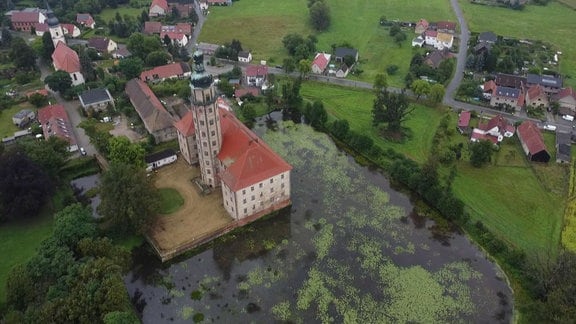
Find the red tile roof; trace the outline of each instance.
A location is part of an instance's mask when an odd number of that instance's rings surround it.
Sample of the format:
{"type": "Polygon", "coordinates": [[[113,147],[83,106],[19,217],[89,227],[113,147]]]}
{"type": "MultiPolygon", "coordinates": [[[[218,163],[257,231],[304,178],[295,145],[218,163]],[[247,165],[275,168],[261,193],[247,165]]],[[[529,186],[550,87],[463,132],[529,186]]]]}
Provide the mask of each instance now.
{"type": "Polygon", "coordinates": [[[561,89],[557,94],[556,93],[553,97],[554,100],[559,100],[567,97],[571,97],[575,99],[576,101],[576,92],[570,87],[569,87],[561,89]]]}
{"type": "Polygon", "coordinates": [[[89,26],[93,24],[95,22],[93,18],[90,14],[86,13],[77,13],[77,23],[83,24],[89,26]]]}
{"type": "Polygon", "coordinates": [[[489,92],[493,94],[494,94],[497,87],[496,83],[492,80],[488,80],[490,81],[485,82],[483,87],[483,91],[485,92],[489,92]]]}
{"type": "Polygon", "coordinates": [[[11,22],[14,23],[35,23],[33,22],[39,23],[40,21],[40,13],[38,12],[13,12],[11,18],[11,22]]]}
{"type": "Polygon", "coordinates": [[[247,88],[244,88],[235,90],[234,94],[235,98],[240,98],[245,95],[250,94],[251,94],[254,96],[259,96],[260,92],[260,89],[255,87],[251,87],[247,88]]]}
{"type": "MultiPolygon", "coordinates": [[[[503,134],[505,130],[510,130],[509,126],[511,126],[508,122],[503,116],[499,114],[494,117],[487,122],[489,123],[485,123],[481,125],[486,128],[481,128],[482,129],[487,131],[496,127],[498,127],[500,133],[503,134]]],[[[480,124],[479,127],[480,128],[480,124]]]]}
{"type": "Polygon", "coordinates": [[[470,122],[471,116],[471,112],[469,111],[462,111],[460,114],[458,122],[458,127],[468,127],[470,122]]]}
{"type": "Polygon", "coordinates": [[[320,70],[324,71],[328,65],[330,60],[330,55],[328,55],[324,53],[317,53],[315,58],[313,61],[312,65],[317,65],[320,70]]]}
{"type": "Polygon", "coordinates": [[[72,24],[61,24],[61,25],[63,29],[65,34],[67,34],[72,35],[76,26],[72,24]]]}
{"type": "Polygon", "coordinates": [[[163,42],[165,36],[167,35],[171,40],[181,40],[187,36],[184,33],[176,32],[167,31],[169,32],[163,31],[160,34],[160,38],[163,42]]]}
{"type": "Polygon", "coordinates": [[[182,118],[182,119],[175,123],[174,125],[183,136],[187,137],[193,135],[195,131],[192,111],[188,111],[182,118]]]}
{"type": "Polygon", "coordinates": [[[168,10],[168,4],[166,0],[153,0],[150,6],[152,8],[155,4],[166,11],[168,10]]]}
{"type": "Polygon", "coordinates": [[[193,26],[189,23],[177,23],[176,26],[175,25],[177,31],[183,33],[187,35],[191,35],[193,30],[192,27],[193,26]]]}
{"type": "Polygon", "coordinates": [[[75,51],[68,47],[65,43],[59,42],[56,47],[52,55],[53,64],[57,70],[61,70],[65,71],[69,73],[80,72],[80,63],[78,55],[75,51]]]}
{"type": "Polygon", "coordinates": [[[35,30],[38,32],[45,32],[49,30],[48,24],[46,23],[36,23],[35,26],[35,30]]]}
{"type": "Polygon", "coordinates": [[[455,22],[443,21],[439,21],[441,22],[437,22],[437,29],[451,30],[451,31],[455,30],[456,26],[456,24],[455,22]]]}
{"type": "Polygon", "coordinates": [[[246,76],[253,77],[261,76],[262,77],[267,75],[268,73],[268,67],[265,65],[249,65],[246,69],[246,76]]]}
{"type": "Polygon", "coordinates": [[[538,97],[542,96],[546,96],[546,93],[545,93],[543,88],[539,85],[533,85],[531,86],[530,86],[527,92],[527,95],[530,100],[533,100],[538,97]]]}
{"type": "Polygon", "coordinates": [[[173,63],[161,66],[156,67],[150,70],[144,71],[140,74],[140,79],[144,81],[148,81],[156,79],[162,79],[166,78],[182,76],[185,72],[190,72],[190,69],[187,63],[179,62],[175,62],[177,63],[173,63]]]}
{"type": "Polygon", "coordinates": [[[541,133],[536,124],[531,121],[525,121],[520,125],[518,127],[518,136],[520,140],[526,148],[531,155],[533,155],[541,151],[547,151],[547,148],[545,144],[541,133]]]}
{"type": "Polygon", "coordinates": [[[438,33],[437,31],[431,30],[426,30],[424,34],[426,35],[424,36],[431,37],[437,37],[438,33]]]}
{"type": "Polygon", "coordinates": [[[472,133],[471,138],[473,140],[478,140],[476,141],[482,140],[486,140],[492,142],[493,144],[497,144],[498,142],[498,138],[489,134],[485,134],[478,132],[476,132],[475,129],[472,133]]]}
{"type": "Polygon", "coordinates": [[[135,78],[126,83],[125,91],[134,107],[141,118],[147,130],[152,133],[172,127],[174,127],[174,121],[172,117],[146,83],[139,79],[135,78]]]}
{"type": "Polygon", "coordinates": [[[71,125],[67,114],[63,105],[58,104],[47,106],[38,110],[38,119],[42,127],[44,135],[46,139],[53,135],[59,137],[70,143],[72,145],[77,143],[73,133],[72,125],[71,125]]]}
{"type": "Polygon", "coordinates": [[[251,186],[283,172],[289,171],[293,168],[266,145],[265,142],[245,126],[230,112],[224,109],[219,109],[221,118],[223,138],[221,150],[217,156],[226,169],[221,172],[220,177],[225,184],[234,191],[251,186]]]}
{"type": "Polygon", "coordinates": [[[424,19],[421,19],[417,22],[416,27],[417,29],[420,26],[424,28],[425,29],[426,29],[430,26],[429,25],[428,21],[424,19]]]}
{"type": "Polygon", "coordinates": [[[144,33],[147,34],[159,34],[161,30],[162,26],[162,22],[146,21],[144,27],[144,33]]]}

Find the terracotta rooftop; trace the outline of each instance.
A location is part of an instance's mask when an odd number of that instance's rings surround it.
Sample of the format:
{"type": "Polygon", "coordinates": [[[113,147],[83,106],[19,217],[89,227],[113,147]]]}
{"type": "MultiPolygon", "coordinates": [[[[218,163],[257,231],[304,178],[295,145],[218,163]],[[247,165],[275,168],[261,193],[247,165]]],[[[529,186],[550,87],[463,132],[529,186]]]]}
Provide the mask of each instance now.
{"type": "Polygon", "coordinates": [[[56,70],[61,70],[65,71],[69,73],[80,72],[81,69],[78,54],[64,43],[59,41],[52,55],[52,60],[56,70]]]}
{"type": "Polygon", "coordinates": [[[437,29],[451,30],[452,31],[456,29],[456,24],[455,22],[443,21],[439,21],[441,22],[437,22],[437,29]]]}
{"type": "Polygon", "coordinates": [[[253,77],[262,76],[266,76],[268,73],[268,67],[265,65],[249,65],[246,69],[246,76],[253,77]]]}
{"type": "Polygon", "coordinates": [[[314,59],[312,64],[318,66],[322,71],[325,70],[328,65],[330,61],[331,56],[330,54],[322,53],[317,53],[314,59]]]}
{"type": "Polygon", "coordinates": [[[147,34],[159,34],[161,30],[162,26],[162,23],[160,22],[150,21],[146,21],[144,25],[144,33],[147,34]]]}
{"type": "Polygon", "coordinates": [[[471,112],[469,111],[462,111],[460,114],[458,122],[458,126],[461,127],[468,127],[470,122],[471,116],[471,112]]]}
{"type": "Polygon", "coordinates": [[[11,18],[11,22],[16,23],[29,23],[40,22],[40,13],[38,12],[25,12],[19,11],[21,12],[13,12],[11,18]]]}
{"type": "Polygon", "coordinates": [[[485,82],[483,86],[483,91],[486,92],[494,93],[497,87],[495,82],[492,80],[488,80],[490,81],[485,82]]]}
{"type": "Polygon", "coordinates": [[[570,87],[566,87],[568,88],[564,88],[559,92],[553,96],[553,99],[556,100],[562,99],[567,97],[571,97],[575,99],[576,101],[576,92],[570,87]]]}
{"type": "Polygon", "coordinates": [[[63,105],[58,104],[44,107],[38,110],[38,120],[41,126],[46,139],[52,136],[56,136],[65,140],[72,145],[76,144],[76,140],[74,136],[73,129],[63,105]]]}
{"type": "Polygon", "coordinates": [[[531,121],[525,121],[517,127],[518,135],[524,145],[530,154],[534,154],[544,150],[547,151],[547,148],[545,144],[541,133],[536,124],[531,121]]]}
{"type": "Polygon", "coordinates": [[[288,171],[293,168],[266,145],[266,143],[244,125],[230,112],[224,109],[219,109],[221,118],[223,138],[222,145],[218,158],[226,168],[219,176],[225,184],[234,191],[242,189],[258,183],[280,173],[288,171]]]}
{"type": "Polygon", "coordinates": [[[526,78],[521,76],[515,75],[498,73],[496,76],[495,82],[498,86],[502,86],[507,87],[520,89],[525,83],[526,85],[526,78]]]}
{"type": "Polygon", "coordinates": [[[533,85],[529,87],[527,93],[528,98],[533,99],[546,94],[543,88],[539,85],[533,85]]]}
{"type": "Polygon", "coordinates": [[[144,81],[148,81],[157,79],[161,79],[181,76],[185,73],[190,72],[190,68],[188,64],[183,62],[178,62],[160,66],[156,67],[150,70],[143,71],[140,76],[140,79],[144,81]]]}
{"type": "Polygon", "coordinates": [[[155,4],[166,11],[168,10],[168,4],[166,0],[152,0],[152,2],[150,6],[152,8],[155,4]]]}
{"type": "Polygon", "coordinates": [[[188,111],[182,118],[182,119],[175,123],[174,125],[181,134],[186,137],[193,135],[195,131],[192,111],[188,111]]]}

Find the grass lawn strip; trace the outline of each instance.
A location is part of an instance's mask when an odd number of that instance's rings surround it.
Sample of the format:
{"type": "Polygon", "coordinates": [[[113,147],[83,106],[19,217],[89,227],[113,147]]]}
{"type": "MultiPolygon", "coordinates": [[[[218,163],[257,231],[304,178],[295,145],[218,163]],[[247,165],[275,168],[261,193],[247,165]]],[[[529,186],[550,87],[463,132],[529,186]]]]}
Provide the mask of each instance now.
{"type": "Polygon", "coordinates": [[[176,211],[184,204],[184,200],[178,191],[172,188],[162,188],[158,189],[160,197],[160,214],[170,214],[176,211]]]}

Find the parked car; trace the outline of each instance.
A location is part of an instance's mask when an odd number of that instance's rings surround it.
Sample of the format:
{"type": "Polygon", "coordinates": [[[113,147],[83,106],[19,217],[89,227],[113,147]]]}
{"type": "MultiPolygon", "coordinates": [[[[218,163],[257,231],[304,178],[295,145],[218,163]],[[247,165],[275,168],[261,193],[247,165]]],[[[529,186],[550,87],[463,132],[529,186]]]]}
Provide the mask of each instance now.
{"type": "Polygon", "coordinates": [[[562,118],[568,121],[574,121],[574,116],[568,115],[563,115],[562,118]]]}
{"type": "Polygon", "coordinates": [[[555,131],[556,131],[556,129],[557,127],[553,125],[544,125],[543,128],[544,130],[555,131]]]}
{"type": "Polygon", "coordinates": [[[80,151],[81,155],[83,156],[87,155],[87,154],[84,148],[82,147],[81,146],[80,151]]]}

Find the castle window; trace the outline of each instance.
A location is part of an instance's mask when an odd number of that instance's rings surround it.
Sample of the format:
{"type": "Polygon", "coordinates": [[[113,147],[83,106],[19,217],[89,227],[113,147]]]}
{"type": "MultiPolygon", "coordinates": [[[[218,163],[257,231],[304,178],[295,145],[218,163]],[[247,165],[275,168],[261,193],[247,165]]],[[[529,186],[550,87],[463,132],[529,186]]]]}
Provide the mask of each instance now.
{"type": "Polygon", "coordinates": [[[212,113],[213,109],[212,111],[212,108],[208,108],[207,111],[208,109],[208,113],[212,113]]]}
{"type": "Polygon", "coordinates": [[[246,190],[242,190],[242,194],[245,195],[246,194],[246,190]]]}
{"type": "Polygon", "coordinates": [[[207,171],[207,174],[211,174],[211,170],[209,168],[207,171]]]}
{"type": "Polygon", "coordinates": [[[207,160],[206,163],[206,165],[210,165],[210,161],[207,160]]]}
{"type": "Polygon", "coordinates": [[[203,126],[204,125],[204,121],[202,120],[200,120],[200,125],[203,126]]]}
{"type": "Polygon", "coordinates": [[[216,145],[216,141],[212,141],[212,145],[215,146],[216,145]]]}
{"type": "Polygon", "coordinates": [[[247,200],[246,202],[246,199],[243,199],[243,204],[246,204],[247,200]]]}
{"type": "Polygon", "coordinates": [[[274,179],[272,177],[270,180],[271,185],[272,184],[274,179]]]}
{"type": "Polygon", "coordinates": [[[263,183],[260,183],[259,186],[261,189],[263,187],[263,183]]]}
{"type": "Polygon", "coordinates": [[[252,209],[255,210],[256,206],[254,204],[252,209]]]}
{"type": "Polygon", "coordinates": [[[254,201],[255,200],[255,196],[253,195],[252,194],[251,200],[254,201]]]}
{"type": "Polygon", "coordinates": [[[211,131],[211,136],[215,136],[215,131],[211,131]]]}
{"type": "Polygon", "coordinates": [[[205,142],[203,142],[203,146],[206,147],[207,147],[207,143],[205,142]]]}
{"type": "Polygon", "coordinates": [[[284,183],[282,183],[281,186],[282,190],[285,186],[284,183]]]}
{"type": "Polygon", "coordinates": [[[208,156],[208,152],[205,151],[204,154],[204,156],[208,156]]]}
{"type": "Polygon", "coordinates": [[[254,186],[252,186],[251,189],[251,191],[254,191],[254,186]]]}
{"type": "Polygon", "coordinates": [[[284,174],[281,174],[281,179],[284,179],[284,174]]]}
{"type": "Polygon", "coordinates": [[[214,120],[212,119],[209,120],[209,125],[214,125],[214,120]]]}
{"type": "Polygon", "coordinates": [[[244,208],[244,214],[248,213],[247,212],[247,208],[244,208]]]}
{"type": "Polygon", "coordinates": [[[206,137],[206,133],[204,132],[201,133],[202,137],[206,137]]]}

